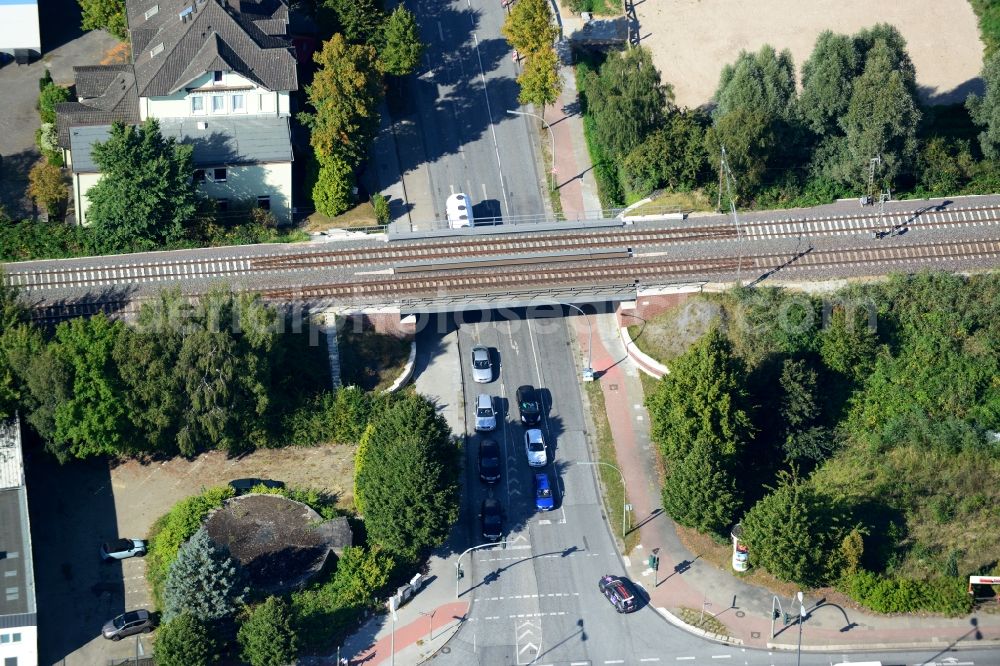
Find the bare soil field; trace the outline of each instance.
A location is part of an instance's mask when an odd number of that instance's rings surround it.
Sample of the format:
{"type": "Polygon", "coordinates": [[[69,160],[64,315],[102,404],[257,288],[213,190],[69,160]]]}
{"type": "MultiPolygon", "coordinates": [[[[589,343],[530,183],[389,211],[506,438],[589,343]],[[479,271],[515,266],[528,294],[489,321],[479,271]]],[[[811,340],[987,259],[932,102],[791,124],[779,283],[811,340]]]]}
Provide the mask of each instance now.
{"type": "Polygon", "coordinates": [[[979,36],[976,18],[967,0],[764,0],[638,0],[635,5],[640,27],[641,43],[650,49],[664,81],[673,84],[677,106],[692,108],[708,104],[716,89],[722,67],[734,61],[741,50],[756,51],[766,43],[778,50],[790,48],[798,71],[811,52],[817,37],[824,30],[850,34],[879,22],[895,25],[906,40],[915,68],[922,98],[931,103],[963,102],[969,92],[981,90],[980,72],[984,48],[979,36]]]}

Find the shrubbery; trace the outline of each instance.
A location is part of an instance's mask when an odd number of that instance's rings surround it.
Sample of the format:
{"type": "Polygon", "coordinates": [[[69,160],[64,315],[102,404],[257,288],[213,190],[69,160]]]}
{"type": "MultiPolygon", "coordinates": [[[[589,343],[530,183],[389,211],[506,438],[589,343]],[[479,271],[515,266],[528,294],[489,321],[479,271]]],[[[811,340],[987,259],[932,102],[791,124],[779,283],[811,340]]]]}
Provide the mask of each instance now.
{"type": "Polygon", "coordinates": [[[967,592],[966,582],[959,578],[935,578],[927,581],[887,577],[863,570],[846,575],[838,587],[857,601],[879,613],[910,613],[923,611],[955,616],[967,614],[972,610],[972,598],[967,592]]]}

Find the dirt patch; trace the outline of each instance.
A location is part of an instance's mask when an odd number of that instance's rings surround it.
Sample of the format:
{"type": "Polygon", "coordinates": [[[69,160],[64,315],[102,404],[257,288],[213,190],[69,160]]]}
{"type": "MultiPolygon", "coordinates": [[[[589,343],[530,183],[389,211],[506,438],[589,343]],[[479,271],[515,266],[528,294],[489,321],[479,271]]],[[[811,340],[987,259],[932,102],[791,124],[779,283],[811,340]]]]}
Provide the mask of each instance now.
{"type": "Polygon", "coordinates": [[[333,546],[322,531],[315,528],[322,519],[316,511],[303,504],[276,495],[249,495],[228,500],[224,507],[213,513],[206,522],[207,533],[216,544],[227,547],[234,558],[241,563],[249,576],[253,587],[271,594],[297,587],[320,570],[333,546]]]}
{"type": "Polygon", "coordinates": [[[390,387],[402,373],[409,358],[411,344],[409,339],[378,333],[367,325],[361,332],[350,328],[344,328],[339,331],[338,343],[341,361],[342,383],[346,386],[357,386],[366,391],[381,391],[390,387]]]}
{"type": "Polygon", "coordinates": [[[695,342],[720,321],[722,310],[720,305],[703,297],[694,296],[686,299],[680,306],[672,308],[652,319],[639,324],[629,326],[629,332],[639,349],[660,362],[666,363],[682,354],[695,342]]]}
{"type": "Polygon", "coordinates": [[[907,2],[856,0],[815,0],[806,6],[799,0],[767,0],[763,2],[744,2],[733,0],[660,0],[636,3],[641,42],[653,51],[653,60],[664,80],[674,85],[675,101],[680,107],[697,107],[709,103],[717,87],[722,66],[734,62],[741,50],[755,51],[767,43],[779,50],[790,48],[798,71],[813,49],[817,36],[824,30],[850,34],[879,22],[895,25],[907,41],[909,53],[916,68],[917,80],[923,99],[935,103],[963,102],[970,90],[977,88],[983,53],[976,18],[968,0],[914,0],[907,2]]]}

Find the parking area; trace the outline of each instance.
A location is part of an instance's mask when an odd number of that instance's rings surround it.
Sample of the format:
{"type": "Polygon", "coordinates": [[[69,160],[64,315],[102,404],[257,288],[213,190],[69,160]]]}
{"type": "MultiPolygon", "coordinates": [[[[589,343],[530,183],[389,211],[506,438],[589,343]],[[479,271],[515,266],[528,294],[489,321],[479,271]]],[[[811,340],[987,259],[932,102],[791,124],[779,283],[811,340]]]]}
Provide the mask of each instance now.
{"type": "MultiPolygon", "coordinates": [[[[206,453],[191,461],[176,459],[145,464],[133,461],[114,466],[99,462],[75,463],[61,466],[36,453],[28,459],[28,485],[39,618],[40,665],[94,666],[136,655],[137,643],[130,639],[116,644],[99,638],[102,623],[127,609],[151,608],[150,593],[145,581],[145,563],[141,557],[108,564],[101,561],[98,552],[99,544],[114,537],[145,538],[152,523],[178,501],[207,487],[246,477],[281,480],[288,485],[315,488],[335,494],[342,505],[352,504],[353,446],[326,446],[264,450],[232,460],[219,452],[206,453]]],[[[142,650],[149,655],[151,641],[142,636],[142,650]]]]}
{"type": "Polygon", "coordinates": [[[31,214],[30,203],[24,196],[28,172],[39,156],[35,143],[35,133],[41,124],[36,107],[39,91],[38,82],[48,68],[56,84],[68,86],[73,82],[73,66],[99,64],[119,41],[102,31],[94,31],[83,34],[80,30],[80,9],[76,0],[44,0],[39,6],[43,47],[42,58],[28,65],[17,65],[12,62],[0,67],[0,97],[3,101],[3,112],[0,116],[0,154],[3,158],[0,176],[0,202],[11,217],[18,218],[31,214]]]}

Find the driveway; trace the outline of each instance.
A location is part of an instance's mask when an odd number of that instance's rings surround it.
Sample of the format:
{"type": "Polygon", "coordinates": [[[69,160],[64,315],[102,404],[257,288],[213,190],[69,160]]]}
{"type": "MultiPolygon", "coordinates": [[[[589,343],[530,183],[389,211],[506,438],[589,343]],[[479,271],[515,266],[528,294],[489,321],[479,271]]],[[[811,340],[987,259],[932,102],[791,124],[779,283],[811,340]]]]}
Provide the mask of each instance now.
{"type": "Polygon", "coordinates": [[[31,215],[31,202],[23,195],[27,185],[27,173],[40,155],[35,143],[35,132],[41,126],[36,108],[39,93],[38,82],[48,68],[56,84],[68,86],[73,83],[73,66],[100,64],[105,54],[119,42],[104,31],[94,31],[84,34],[80,30],[80,9],[76,0],[44,0],[39,6],[41,22],[42,58],[29,65],[17,65],[13,63],[0,67],[0,97],[3,101],[3,112],[0,116],[0,155],[4,156],[0,170],[0,202],[8,215],[16,219],[31,215]]]}
{"type": "MultiPolygon", "coordinates": [[[[219,452],[206,453],[191,461],[179,459],[145,464],[133,461],[115,466],[104,462],[75,462],[61,467],[38,452],[28,457],[28,484],[39,621],[39,663],[43,665],[88,666],[105,663],[107,659],[135,656],[136,644],[131,639],[113,644],[98,637],[104,621],[130,608],[152,608],[150,592],[145,580],[145,562],[141,557],[105,565],[100,559],[97,548],[102,541],[119,536],[145,539],[152,523],[179,501],[207,487],[246,477],[278,479],[289,485],[314,488],[336,494],[342,506],[352,503],[353,447],[332,445],[310,448],[269,449],[231,460],[219,452]]],[[[143,635],[143,649],[148,655],[152,642],[143,635]]]]}

